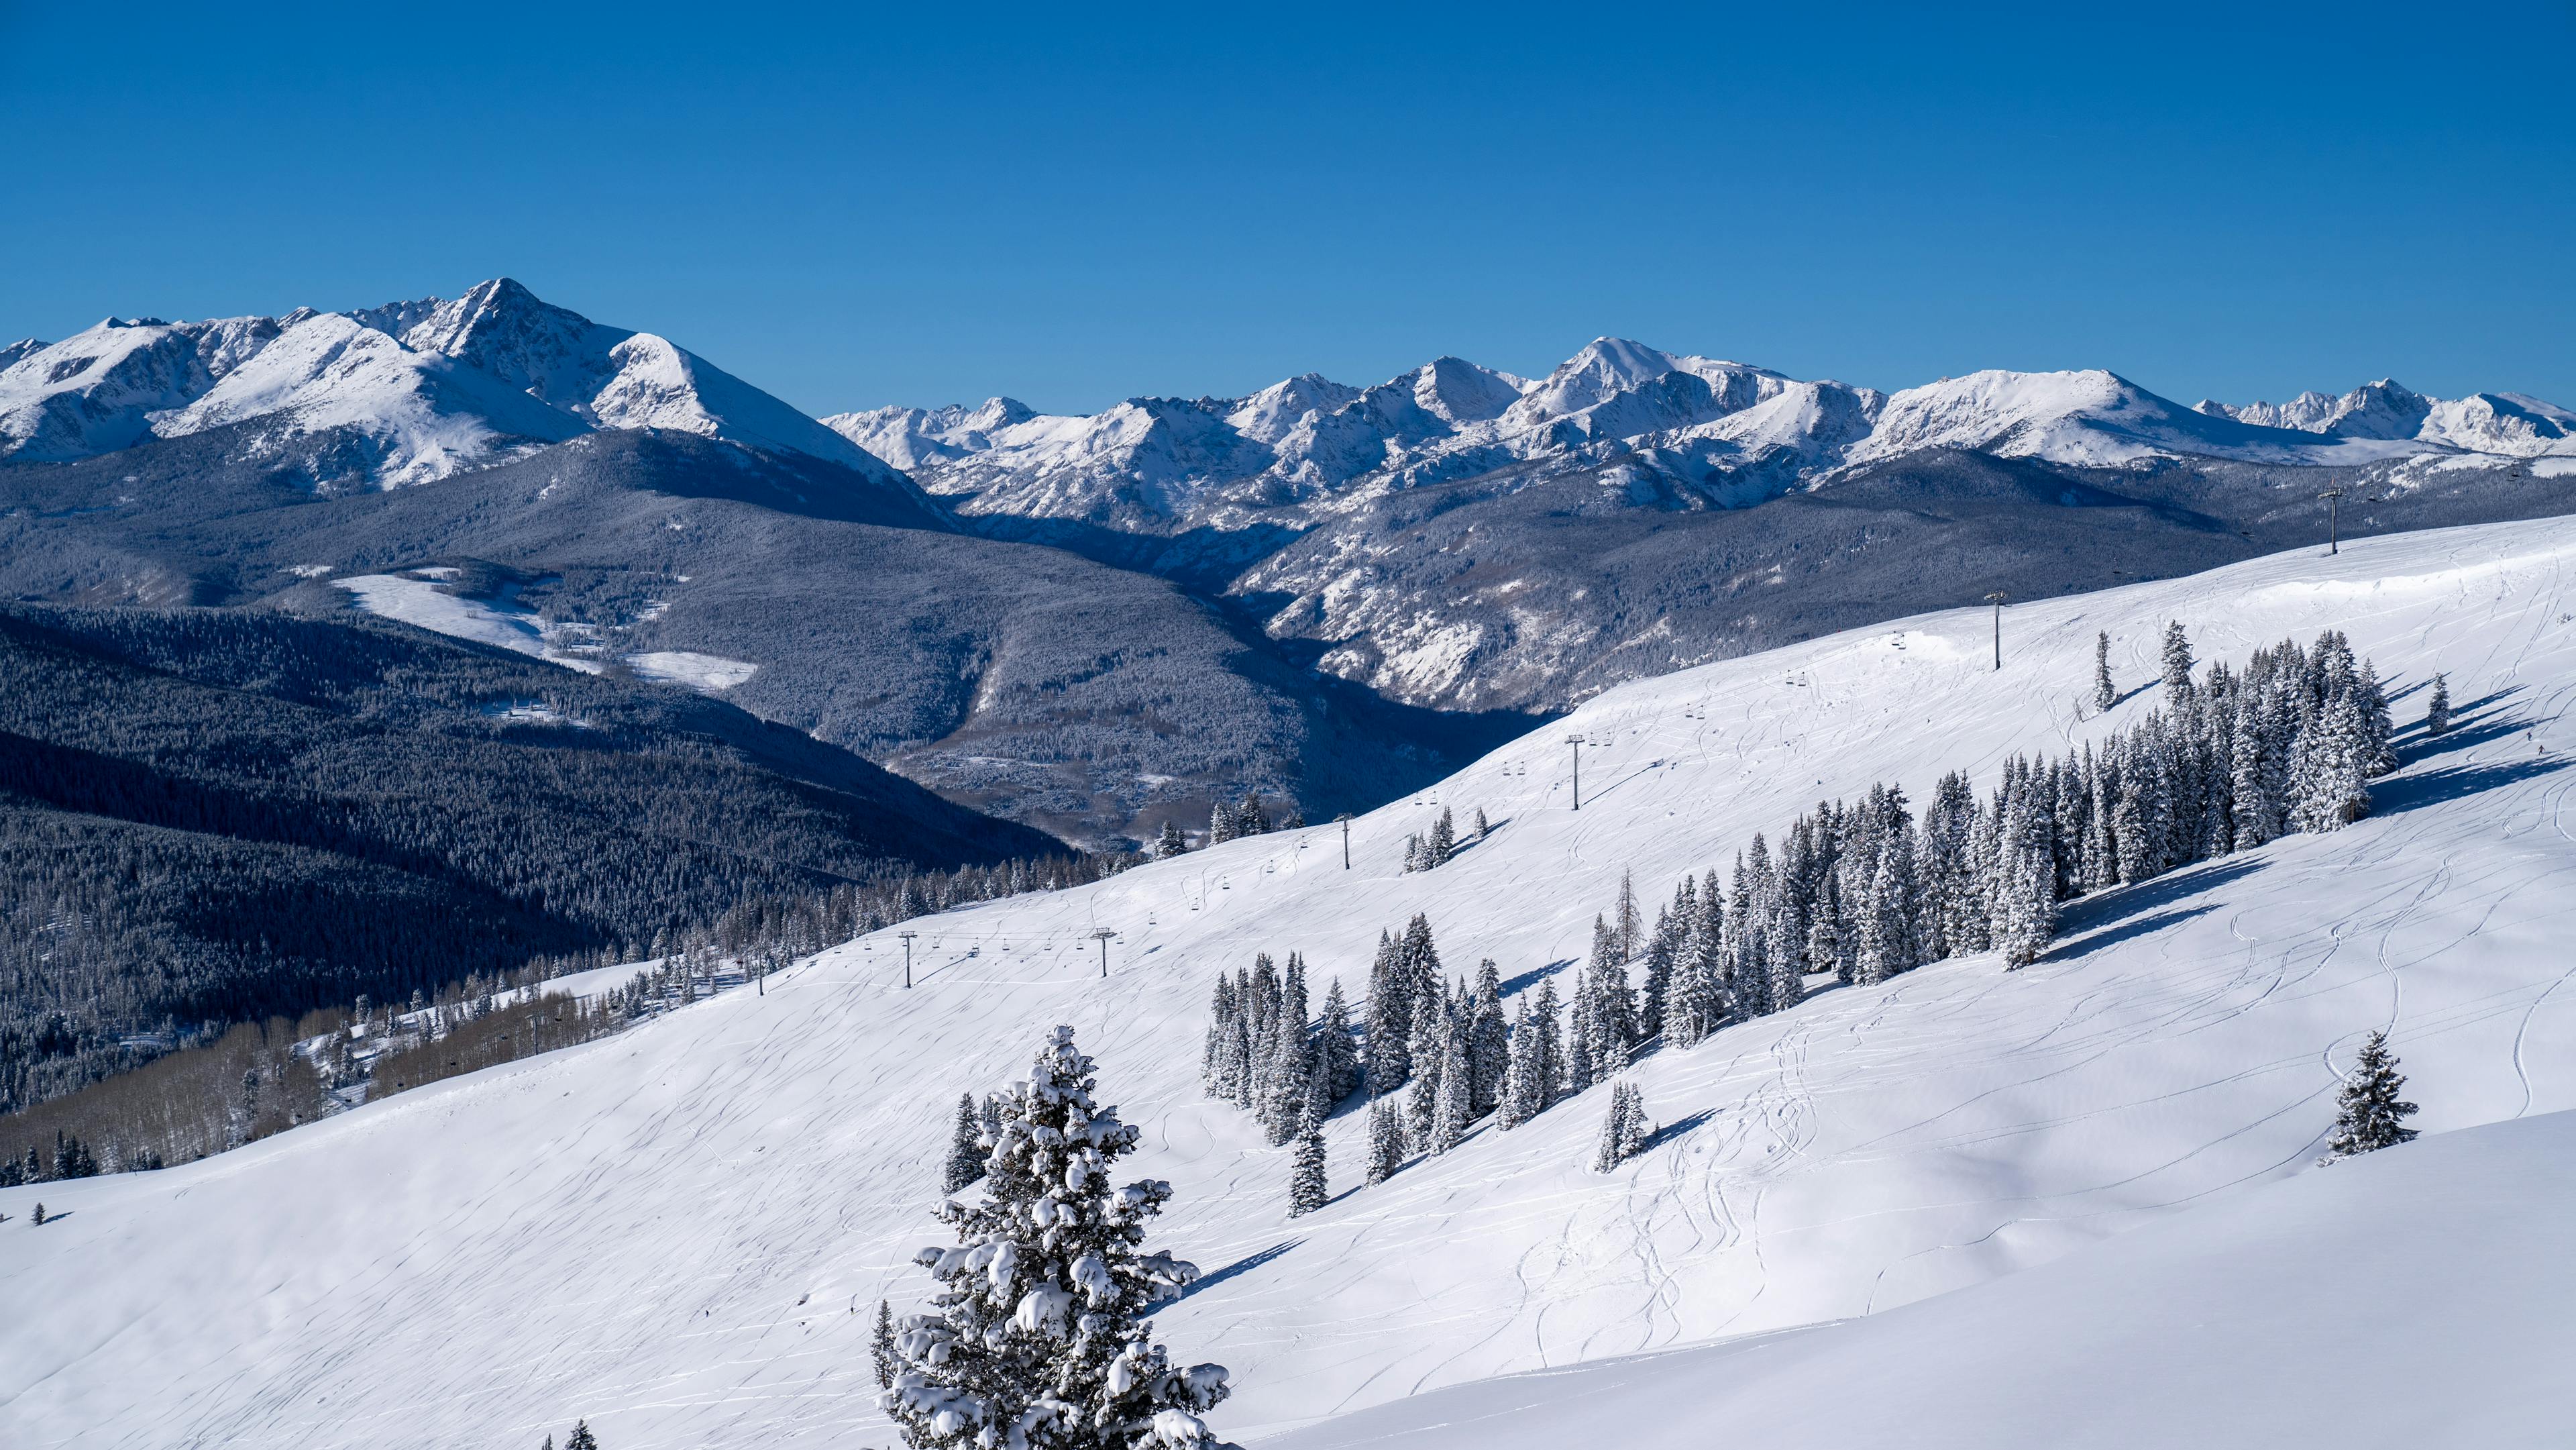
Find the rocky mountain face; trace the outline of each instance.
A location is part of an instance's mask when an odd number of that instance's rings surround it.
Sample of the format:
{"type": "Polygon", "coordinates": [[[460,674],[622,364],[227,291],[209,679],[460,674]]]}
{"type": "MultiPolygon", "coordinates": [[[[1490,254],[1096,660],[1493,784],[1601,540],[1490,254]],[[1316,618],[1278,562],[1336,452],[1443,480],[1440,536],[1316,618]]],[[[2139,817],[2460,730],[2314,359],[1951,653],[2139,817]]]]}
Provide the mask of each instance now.
{"type": "Polygon", "coordinates": [[[1621,681],[2000,590],[2023,598],[2202,567],[2306,537],[2316,492],[2339,486],[2368,505],[2355,526],[2379,530],[2559,511],[2576,473],[2576,414],[2518,394],[2432,400],[2385,381],[2334,399],[2186,408],[2108,372],[1978,372],[1890,394],[1602,337],[1535,381],[1447,357],[1370,388],[1303,374],[1240,399],[1132,399],[1094,416],[1042,416],[1018,402],[835,415],[826,424],[904,467],[981,533],[1046,542],[1189,582],[1330,672],[1418,706],[1555,711],[1621,681]]]}
{"type": "Polygon", "coordinates": [[[1385,801],[1504,736],[1620,682],[2003,591],[2018,600],[2197,570],[2319,535],[2319,491],[2344,490],[2343,528],[2371,532],[2576,511],[2576,414],[2516,393],[2431,400],[2389,382],[2277,404],[2179,406],[2108,372],[1982,372],[1890,393],[1602,337],[1535,380],[1447,356],[1366,387],[1304,373],[1241,398],[1133,398],[1094,415],[1046,415],[1012,399],[809,418],[661,337],[596,323],[497,278],[451,299],[209,322],[109,321],[64,341],[0,347],[0,594],[33,602],[369,609],[566,663],[691,686],[890,765],[954,798],[1092,845],[1140,840],[1248,790],[1321,814],[1385,801]]]}
{"type": "Polygon", "coordinates": [[[59,343],[21,342],[0,353],[0,460],[63,461],[230,428],[241,459],[294,456],[323,462],[312,487],[395,486],[441,478],[599,429],[660,428],[821,459],[851,471],[859,486],[913,494],[902,475],[812,419],[657,336],[605,326],[540,300],[514,280],[482,282],[453,300],[426,299],[345,313],[313,312],[190,323],[110,319],[59,343]]]}

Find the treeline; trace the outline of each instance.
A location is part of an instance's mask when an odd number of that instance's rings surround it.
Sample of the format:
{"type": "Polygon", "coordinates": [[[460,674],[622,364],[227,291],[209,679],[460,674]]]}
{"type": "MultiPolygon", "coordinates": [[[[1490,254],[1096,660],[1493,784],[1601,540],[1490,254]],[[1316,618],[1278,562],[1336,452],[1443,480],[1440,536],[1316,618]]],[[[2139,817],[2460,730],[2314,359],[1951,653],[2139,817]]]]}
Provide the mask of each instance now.
{"type": "MultiPolygon", "coordinates": [[[[1871,984],[1928,962],[1998,951],[2009,969],[2029,964],[2054,940],[2060,902],[2290,835],[2339,829],[2369,810],[2368,779],[2395,767],[2387,701],[2373,669],[2333,630],[2304,651],[2292,641],[2255,653],[2241,673],[2218,663],[2197,679],[2180,626],[2167,634],[2164,707],[2101,743],[2055,759],[2013,758],[1983,801],[1960,771],[1942,776],[1918,822],[1900,788],[1877,784],[1857,803],[1824,802],[1792,823],[1776,850],[1758,833],[1727,875],[1685,876],[1649,930],[1629,880],[1595,924],[1590,955],[1563,1000],[1550,979],[1522,996],[1507,1025],[1496,965],[1482,962],[1473,984],[1446,977],[1425,916],[1380,939],[1361,1041],[1353,1048],[1337,985],[1320,1020],[1303,1018],[1303,962],[1278,979],[1265,956],[1216,988],[1202,1067],[1205,1090],[1255,1113],[1274,1144],[1287,1142],[1357,1086],[1370,1094],[1367,1181],[1380,1182],[1412,1154],[1443,1154],[1488,1114],[1505,1131],[1619,1074],[1647,1043],[1689,1048],[1723,1025],[1781,1011],[1801,1000],[1813,975],[1871,984]]],[[[1637,1151],[1650,1131],[1633,1088],[1612,1104],[1593,1163],[1605,1169],[1637,1151]]],[[[2428,730],[2449,727],[2447,690],[2428,707],[2428,730]]]]}
{"type": "Polygon", "coordinates": [[[1097,881],[1135,861],[1135,857],[1050,857],[910,875],[870,885],[740,903],[710,924],[657,933],[647,962],[626,983],[583,999],[543,992],[545,982],[627,960],[608,949],[536,958],[519,967],[382,1000],[361,995],[352,1005],[233,1027],[208,1042],[152,1055],[139,1067],[0,1117],[0,1184],[155,1168],[220,1152],[369,1100],[619,1032],[636,1023],[887,925],[973,902],[1097,881]]]}
{"type": "Polygon", "coordinates": [[[573,673],[387,626],[220,610],[80,610],[0,605],[0,1111],[26,1107],[250,1023],[442,990],[444,984],[519,970],[534,958],[596,952],[633,959],[656,934],[709,928],[748,903],[796,918],[829,915],[836,891],[880,903],[910,893],[912,912],[1007,887],[1011,873],[1069,878],[1051,837],[966,811],[846,754],[699,696],[573,673]]]}

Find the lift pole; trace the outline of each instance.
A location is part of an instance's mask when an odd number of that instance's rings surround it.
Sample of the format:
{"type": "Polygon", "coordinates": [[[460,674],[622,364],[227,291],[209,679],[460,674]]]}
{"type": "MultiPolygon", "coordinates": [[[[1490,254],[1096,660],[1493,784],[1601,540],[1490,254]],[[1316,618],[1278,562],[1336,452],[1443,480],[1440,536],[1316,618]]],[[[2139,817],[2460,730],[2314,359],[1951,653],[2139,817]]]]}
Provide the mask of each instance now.
{"type": "Polygon", "coordinates": [[[2000,591],[1995,591],[1986,596],[1985,600],[1994,606],[1994,670],[1999,672],[2001,667],[2000,642],[2000,611],[2007,598],[2006,594],[2000,591]]]}
{"type": "Polygon", "coordinates": [[[919,933],[907,930],[897,933],[903,942],[905,957],[905,968],[904,987],[909,990],[912,986],[912,943],[919,933]]]}
{"type": "Polygon", "coordinates": [[[1106,954],[1106,948],[1110,939],[1118,933],[1106,927],[1097,929],[1091,934],[1100,944],[1101,975],[1104,980],[1109,975],[1106,954]]]}
{"type": "Polygon", "coordinates": [[[2340,487],[2320,492],[2317,497],[2329,503],[2329,556],[2339,553],[2338,527],[2339,501],[2346,491],[2340,487]]]}
{"type": "Polygon", "coordinates": [[[1580,811],[1580,750],[1586,738],[1580,734],[1573,734],[1565,738],[1572,747],[1572,810],[1580,811]]]}

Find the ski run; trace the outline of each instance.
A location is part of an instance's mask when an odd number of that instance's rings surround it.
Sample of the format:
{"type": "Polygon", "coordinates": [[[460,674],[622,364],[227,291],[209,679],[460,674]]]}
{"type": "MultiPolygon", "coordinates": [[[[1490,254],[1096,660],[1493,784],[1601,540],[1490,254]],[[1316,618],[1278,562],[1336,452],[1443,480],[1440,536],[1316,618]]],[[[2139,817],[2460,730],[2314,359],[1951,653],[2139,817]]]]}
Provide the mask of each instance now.
{"type": "Polygon", "coordinates": [[[1222,1438],[1305,1446],[1559,1446],[1582,1434],[1628,1443],[2275,1444],[2315,1425],[2341,1443],[2530,1443],[2528,1408],[2571,1349],[2562,1217],[2570,1118],[2484,1127],[2576,1109],[2576,1004],[2565,914],[2576,889],[2561,716],[2576,685],[2576,519],[2371,538],[2152,584],[2007,608],[1965,610],[1914,618],[1617,688],[1428,791],[1347,823],[1327,823],[1246,836],[1085,885],[920,918],[877,934],[615,1037],[430,1086],[188,1166],[0,1191],[0,1442],[15,1447],[535,1445],[583,1420],[608,1449],[893,1445],[870,1349],[882,1300],[900,1317],[927,1306],[960,1108],[1021,1083],[1064,1025],[1135,1140],[1116,1174],[1170,1182],[1144,1246],[1198,1266],[1151,1321],[1176,1365],[1223,1364],[1232,1391],[1205,1414],[1222,1438]],[[2342,780],[2355,794],[2286,793],[2272,829],[2129,861],[2114,819],[2071,901],[1997,913],[1944,959],[1890,927],[1763,958],[1840,971],[1765,970],[1759,1016],[1712,998],[1665,1022],[1607,1023],[1596,981],[1626,879],[1646,932],[1686,880],[1723,887],[1757,834],[1786,852],[1806,819],[1903,808],[1929,823],[1961,773],[1970,798],[2183,719],[2181,680],[2281,678],[2280,645],[2368,665],[2393,729],[2380,741],[2363,693],[2316,696],[2298,778],[2342,780]],[[1260,1112],[1218,1078],[1228,999],[1249,1043],[1271,988],[1239,993],[1263,953],[1359,1026],[1387,1022],[1386,983],[1454,1005],[1462,1030],[1405,1035],[1406,1063],[1450,1090],[1286,1104],[1276,1072],[1260,1112]],[[2421,1141],[2322,1170],[2344,1078],[2377,1030],[2401,1062],[2421,1141]],[[1553,1098],[1494,1075],[1492,1027],[1553,1000],[1586,1026],[1553,1098]],[[2449,728],[2424,729],[2439,675],[2449,728]],[[1439,967],[1405,947],[1419,916],[1439,967]],[[2193,672],[2168,670],[2174,623],[2193,672]]]}

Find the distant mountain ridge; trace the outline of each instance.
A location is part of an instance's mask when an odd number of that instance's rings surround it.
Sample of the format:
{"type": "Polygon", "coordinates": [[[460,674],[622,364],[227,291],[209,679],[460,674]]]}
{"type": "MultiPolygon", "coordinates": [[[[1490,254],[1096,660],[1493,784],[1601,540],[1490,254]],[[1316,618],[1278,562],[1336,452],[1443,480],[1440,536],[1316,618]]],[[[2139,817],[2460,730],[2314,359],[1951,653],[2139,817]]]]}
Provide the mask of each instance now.
{"type": "Polygon", "coordinates": [[[2033,373],[1989,370],[1889,393],[1601,337],[1536,381],[1448,357],[1368,388],[1305,373],[1239,399],[1132,398],[1094,415],[1043,415],[1008,397],[931,409],[894,407],[827,416],[825,425],[906,470],[968,514],[1063,519],[1155,532],[1238,527],[1260,510],[1332,513],[1394,489],[1514,469],[1526,483],[1617,466],[1696,493],[1715,506],[1738,506],[1799,487],[1825,487],[1846,471],[1926,449],[1960,449],[2081,467],[2126,466],[2159,457],[2315,467],[2371,466],[2427,456],[2576,457],[2576,413],[2517,393],[2430,400],[2385,380],[2334,400],[2312,392],[2286,405],[2175,404],[2105,370],[2033,373]]]}
{"type": "Polygon", "coordinates": [[[1046,415],[1015,399],[809,417],[658,336],[594,322],[498,277],[450,298],[207,322],[110,321],[65,341],[0,347],[0,597],[57,604],[251,604],[331,611],[419,594],[428,627],[529,630],[595,645],[606,659],[717,662],[668,676],[855,751],[976,806],[1095,845],[1137,841],[1250,791],[1327,814],[1409,788],[1470,748],[1627,681],[2000,592],[2018,600],[2197,570],[2322,536],[2326,489],[2350,535],[2576,512],[2576,414],[2518,393],[2432,400],[2386,380],[2335,398],[2185,407],[2107,371],[1971,373],[1892,393],[1603,336],[1536,379],[1445,356],[1365,387],[1305,372],[1240,397],[1135,397],[1091,415],[1046,415]],[[410,583],[339,589],[306,582],[387,576],[410,583]]]}
{"type": "Polygon", "coordinates": [[[280,452],[289,440],[341,434],[355,444],[334,454],[342,471],[315,484],[397,486],[441,478],[600,429],[662,428],[821,459],[856,473],[867,485],[920,497],[903,475],[800,412],[660,337],[604,325],[542,301],[514,280],[497,277],[450,299],[423,299],[338,314],[302,309],[279,318],[248,317],[196,322],[108,319],[60,343],[22,342],[0,351],[0,460],[67,461],[247,423],[260,423],[247,450],[280,452]]]}

